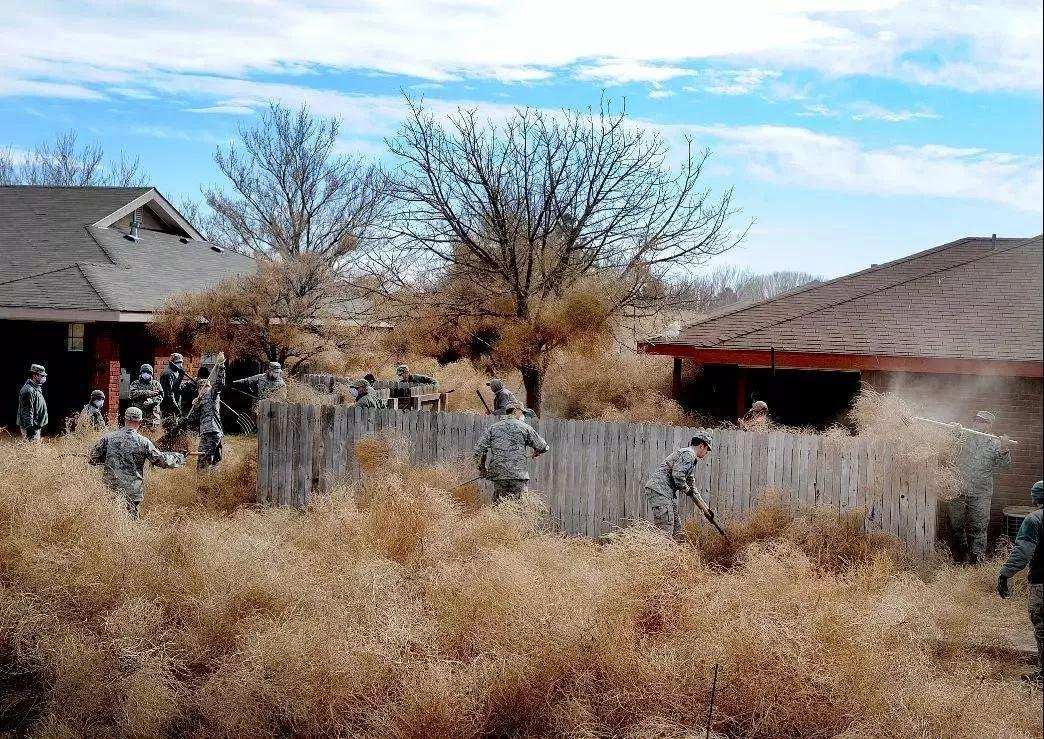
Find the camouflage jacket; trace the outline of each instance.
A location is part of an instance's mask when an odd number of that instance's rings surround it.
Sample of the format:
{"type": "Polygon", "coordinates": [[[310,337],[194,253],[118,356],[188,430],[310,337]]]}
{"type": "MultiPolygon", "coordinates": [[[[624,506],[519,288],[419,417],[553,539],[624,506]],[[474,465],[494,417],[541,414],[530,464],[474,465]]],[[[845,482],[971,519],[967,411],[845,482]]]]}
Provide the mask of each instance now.
{"type": "Polygon", "coordinates": [[[962,481],[962,493],[968,497],[991,497],[993,493],[995,471],[1011,467],[1011,454],[1009,449],[1002,449],[999,439],[965,432],[958,462],[962,481]]]}
{"type": "Polygon", "coordinates": [[[200,434],[211,433],[223,433],[223,428],[221,416],[221,394],[225,385],[225,365],[219,365],[212,373],[207,381],[198,383],[199,393],[193,401],[189,417],[193,425],[198,424],[198,430],[200,434]]]}
{"type": "Polygon", "coordinates": [[[165,414],[183,414],[182,400],[184,392],[184,386],[191,383],[184,371],[178,369],[173,365],[168,365],[160,375],[159,382],[164,394],[161,408],[165,414]]]}
{"type": "Polygon", "coordinates": [[[657,492],[666,497],[675,498],[678,492],[695,491],[694,472],[698,460],[691,447],[684,447],[674,451],[663,460],[645,483],[645,488],[657,492]]]}
{"type": "Polygon", "coordinates": [[[40,387],[30,379],[25,382],[19,393],[17,424],[20,428],[28,430],[41,429],[47,426],[48,422],[47,404],[40,387]]]}
{"type": "Polygon", "coordinates": [[[139,378],[133,381],[130,386],[129,399],[132,405],[139,407],[143,412],[143,422],[150,425],[158,426],[161,421],[160,408],[164,398],[163,390],[160,381],[155,378],[145,382],[139,378]]]}
{"type": "Polygon", "coordinates": [[[366,392],[359,396],[358,396],[354,405],[357,407],[367,409],[380,409],[384,407],[383,401],[378,397],[370,392],[366,392]]]}
{"type": "Polygon", "coordinates": [[[287,386],[282,377],[274,379],[269,378],[267,373],[262,373],[234,381],[234,385],[244,385],[248,390],[252,394],[259,400],[263,400],[280,391],[287,386]]]}
{"type": "Polygon", "coordinates": [[[417,374],[409,374],[405,379],[400,381],[411,384],[424,385],[437,385],[438,381],[433,377],[417,374]]]}
{"type": "Polygon", "coordinates": [[[474,460],[477,468],[491,480],[528,480],[528,449],[532,448],[538,455],[550,450],[547,443],[531,426],[519,419],[507,418],[491,425],[485,432],[476,445],[474,451],[474,460]]]}
{"type": "Polygon", "coordinates": [[[495,393],[493,400],[493,407],[492,414],[499,416],[504,415],[506,411],[506,407],[510,404],[515,407],[520,407],[514,394],[510,391],[506,389],[502,389],[495,393]]]}
{"type": "Polygon", "coordinates": [[[102,411],[91,403],[87,403],[83,408],[77,418],[77,422],[81,422],[96,430],[107,428],[107,422],[105,416],[102,411]]]}
{"type": "Polygon", "coordinates": [[[161,453],[150,440],[132,429],[124,427],[102,437],[90,451],[89,462],[93,465],[104,465],[104,479],[113,490],[125,496],[128,500],[141,502],[143,495],[143,471],[146,460],[156,467],[173,468],[181,465],[185,459],[180,453],[161,453]]]}

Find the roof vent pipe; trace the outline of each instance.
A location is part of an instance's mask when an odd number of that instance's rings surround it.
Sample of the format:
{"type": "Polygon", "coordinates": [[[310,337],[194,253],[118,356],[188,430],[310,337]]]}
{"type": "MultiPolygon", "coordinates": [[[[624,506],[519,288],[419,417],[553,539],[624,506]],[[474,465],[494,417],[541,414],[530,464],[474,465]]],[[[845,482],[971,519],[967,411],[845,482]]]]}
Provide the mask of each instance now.
{"type": "Polygon", "coordinates": [[[136,242],[140,240],[139,232],[141,221],[141,217],[140,208],[133,213],[130,225],[130,232],[126,235],[128,239],[136,242]]]}

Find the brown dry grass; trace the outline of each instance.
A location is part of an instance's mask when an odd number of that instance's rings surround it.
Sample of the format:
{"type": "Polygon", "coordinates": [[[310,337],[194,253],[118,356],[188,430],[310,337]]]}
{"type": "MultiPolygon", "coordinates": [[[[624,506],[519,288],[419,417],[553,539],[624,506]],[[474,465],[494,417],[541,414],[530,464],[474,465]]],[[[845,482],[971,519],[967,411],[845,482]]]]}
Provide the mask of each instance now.
{"type": "MultiPolygon", "coordinates": [[[[211,506],[212,497],[161,491],[188,486],[195,472],[150,474],[143,521],[129,522],[109,499],[95,468],[56,455],[89,444],[87,438],[33,446],[11,443],[0,448],[0,731],[42,736],[701,737],[711,670],[721,665],[715,729],[727,737],[1039,737],[1041,694],[1011,678],[1013,668],[968,643],[991,638],[993,624],[1023,624],[1025,604],[994,597],[989,568],[911,572],[886,546],[864,541],[843,523],[788,521],[779,510],[760,514],[748,525],[742,552],[674,544],[644,527],[630,528],[604,547],[545,531],[537,505],[478,508],[452,486],[461,479],[459,469],[415,470],[394,456],[395,440],[367,441],[365,481],[304,512],[211,506]],[[963,645],[947,652],[939,640],[963,645]]],[[[227,474],[228,500],[248,493],[245,449],[227,474]]]]}

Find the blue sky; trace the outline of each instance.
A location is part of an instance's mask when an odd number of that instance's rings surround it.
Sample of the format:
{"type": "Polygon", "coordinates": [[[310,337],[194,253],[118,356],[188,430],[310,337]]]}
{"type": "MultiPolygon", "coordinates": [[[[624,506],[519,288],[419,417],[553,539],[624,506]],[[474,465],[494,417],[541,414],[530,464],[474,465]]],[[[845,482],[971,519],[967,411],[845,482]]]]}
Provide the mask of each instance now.
{"type": "Polygon", "coordinates": [[[212,162],[213,150],[269,100],[310,105],[316,112],[343,120],[342,150],[377,157],[402,116],[402,90],[421,96],[440,112],[465,104],[497,119],[518,104],[550,109],[596,105],[601,95],[626,102],[632,117],[679,143],[687,133],[714,151],[707,184],[735,187],[735,203],[756,223],[743,247],[719,259],[764,271],[789,267],[834,276],[968,235],[1030,236],[1042,231],[1042,4],[1010,0],[967,3],[938,0],[794,0],[626,4],[537,0],[506,4],[485,0],[370,2],[272,2],[169,0],[77,3],[0,1],[6,19],[0,30],[0,145],[18,154],[60,131],[75,127],[83,140],[100,142],[107,152],[139,155],[154,184],[175,201],[219,180],[212,162]]]}

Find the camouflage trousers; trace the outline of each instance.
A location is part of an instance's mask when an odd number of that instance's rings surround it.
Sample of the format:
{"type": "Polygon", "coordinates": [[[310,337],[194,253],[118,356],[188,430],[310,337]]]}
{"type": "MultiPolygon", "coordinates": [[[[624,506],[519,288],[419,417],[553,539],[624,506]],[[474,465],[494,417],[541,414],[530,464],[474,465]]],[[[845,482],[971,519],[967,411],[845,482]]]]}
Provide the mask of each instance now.
{"type": "Polygon", "coordinates": [[[986,556],[987,535],[991,506],[991,498],[978,496],[972,497],[963,494],[948,503],[947,511],[952,540],[952,547],[955,558],[959,561],[966,561],[973,564],[980,563],[986,556]]]}
{"type": "Polygon", "coordinates": [[[1038,670],[1044,671],[1044,584],[1029,584],[1027,597],[1029,616],[1032,624],[1038,652],[1038,670]]]}
{"type": "Polygon", "coordinates": [[[660,530],[672,538],[677,538],[681,532],[681,525],[678,513],[677,498],[673,494],[669,496],[658,490],[646,487],[644,491],[647,500],[654,525],[660,530]]]}
{"type": "Polygon", "coordinates": [[[519,500],[527,490],[528,481],[517,479],[499,479],[497,480],[492,480],[493,488],[493,494],[492,503],[495,505],[505,499],[519,500]]]}
{"type": "Polygon", "coordinates": [[[22,428],[21,431],[23,438],[27,441],[41,441],[41,428],[30,429],[26,429],[22,428]]]}
{"type": "Polygon", "coordinates": [[[198,447],[197,470],[204,470],[218,465],[222,458],[223,440],[223,435],[219,432],[207,432],[200,435],[200,439],[198,447]]]}
{"type": "Polygon", "coordinates": [[[119,487],[111,487],[115,500],[122,504],[126,510],[129,517],[134,520],[140,519],[140,508],[143,498],[142,492],[133,490],[122,489],[119,487]]]}

